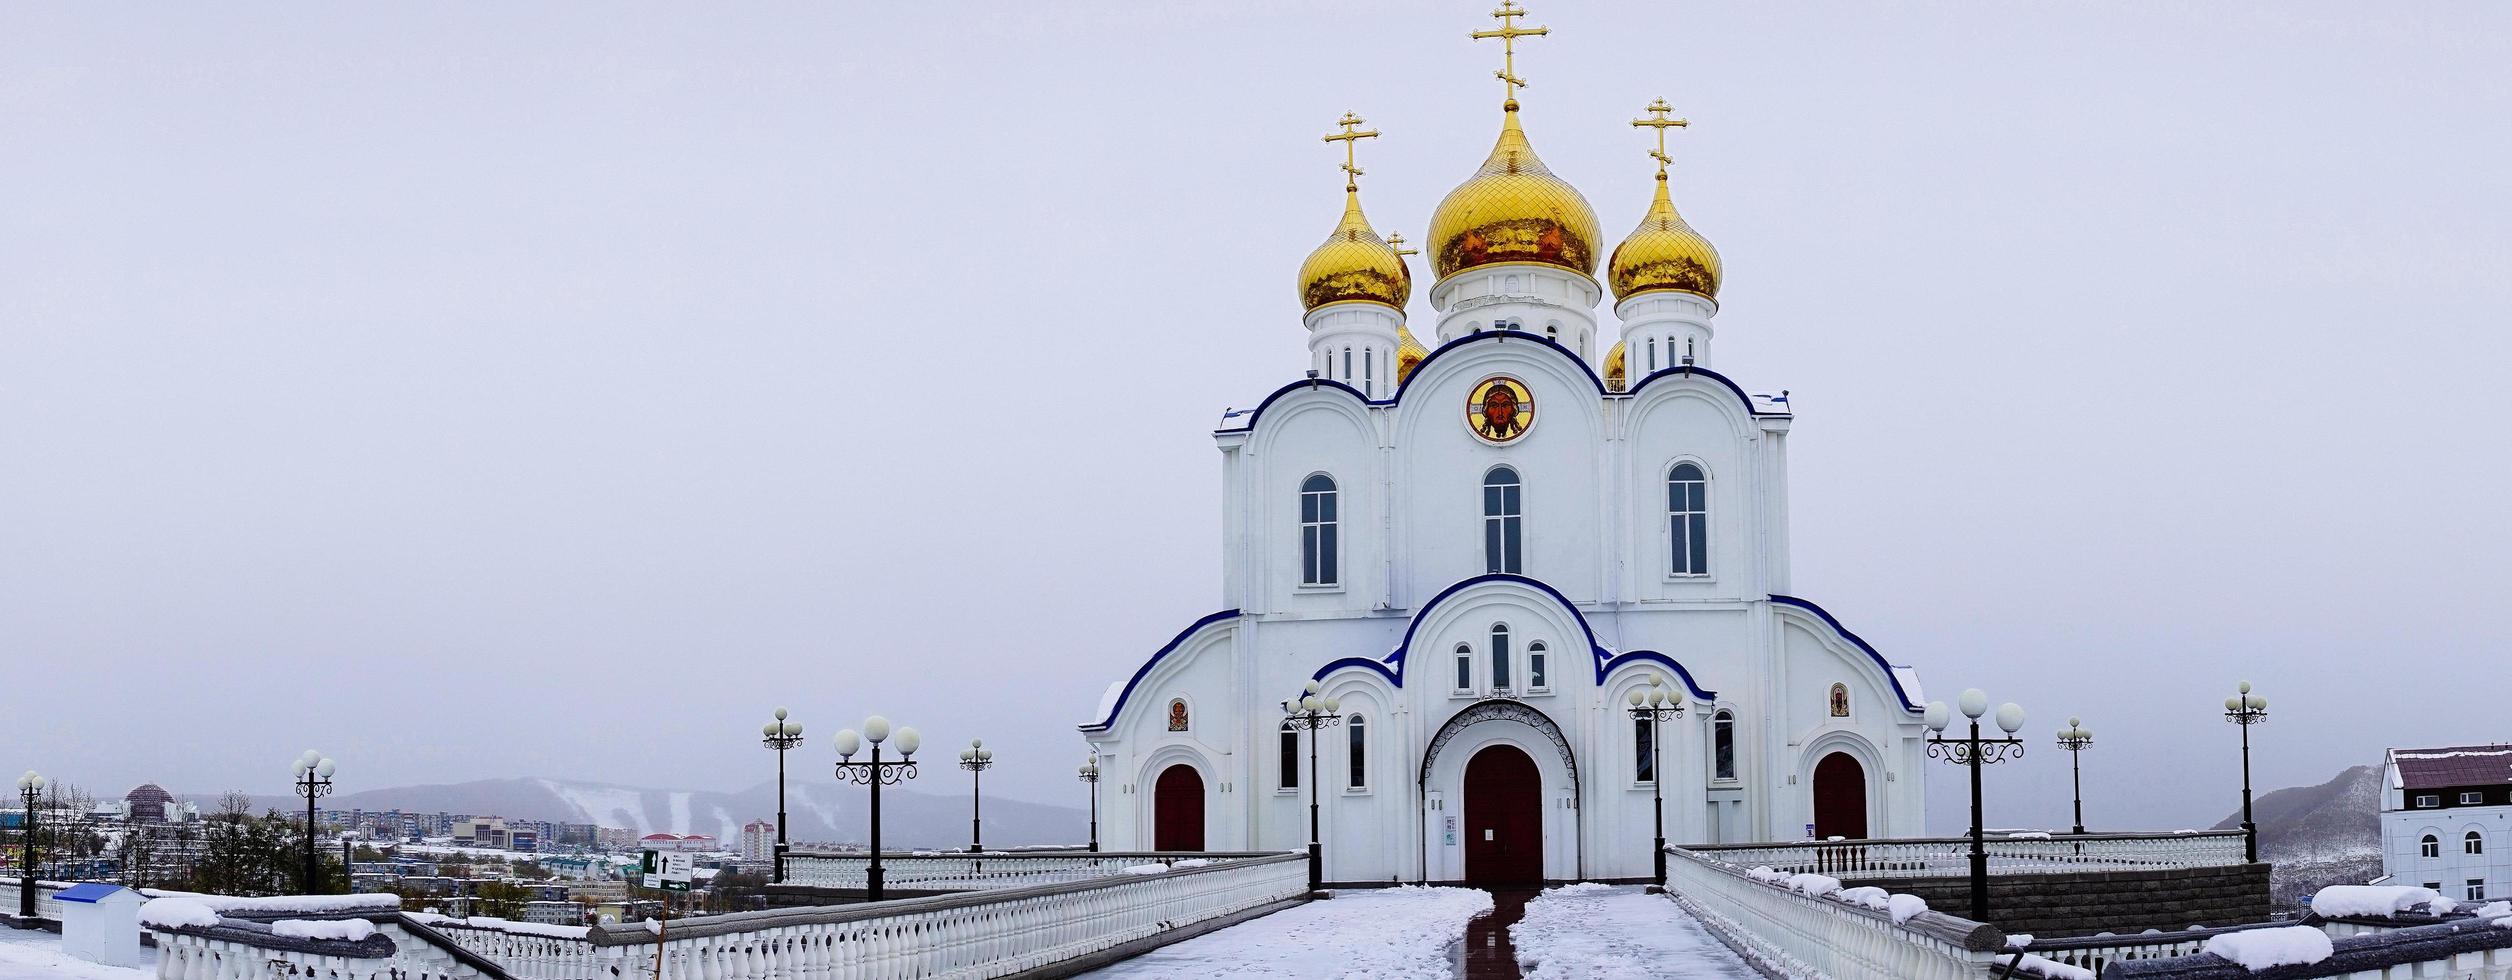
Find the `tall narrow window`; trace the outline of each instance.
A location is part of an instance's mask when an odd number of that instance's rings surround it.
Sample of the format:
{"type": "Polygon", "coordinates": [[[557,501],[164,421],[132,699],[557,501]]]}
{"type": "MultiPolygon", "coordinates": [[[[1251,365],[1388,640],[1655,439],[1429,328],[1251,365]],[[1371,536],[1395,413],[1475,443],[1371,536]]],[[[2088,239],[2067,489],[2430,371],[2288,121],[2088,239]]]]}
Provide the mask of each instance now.
{"type": "Polygon", "coordinates": [[[2484,854],[2483,837],[2481,831],[2471,830],[2463,836],[2464,853],[2472,855],[2484,854]]]}
{"type": "Polygon", "coordinates": [[[1491,668],[1492,688],[1497,692],[1505,692],[1511,688],[1511,651],[1509,630],[1505,624],[1496,624],[1491,629],[1491,668]]]}
{"type": "Polygon", "coordinates": [[[1343,349],[1342,379],[1348,382],[1353,376],[1353,365],[1352,350],[1349,346],[1343,349]]]}
{"type": "Polygon", "coordinates": [[[1548,654],[1547,645],[1542,641],[1535,641],[1528,645],[1529,666],[1528,677],[1528,687],[1530,691],[1543,691],[1549,689],[1548,670],[1548,654]]]}
{"type": "Polygon", "coordinates": [[[1635,762],[1635,781],[1642,783],[1653,783],[1656,779],[1655,767],[1656,761],[1654,726],[1646,719],[1634,719],[1636,757],[1635,762]]]}
{"type": "Polygon", "coordinates": [[[1734,734],[1734,719],[1732,713],[1723,709],[1716,712],[1713,717],[1713,772],[1715,780],[1737,780],[1734,734]]]}
{"type": "Polygon", "coordinates": [[[1339,527],[1336,483],[1326,474],[1314,474],[1304,481],[1300,493],[1302,568],[1302,585],[1332,585],[1338,582],[1339,527]]]}
{"type": "Polygon", "coordinates": [[[1280,787],[1285,790],[1296,789],[1300,785],[1299,760],[1299,733],[1286,723],[1279,733],[1278,742],[1279,749],[1280,787]]]}
{"type": "Polygon", "coordinates": [[[1658,359],[1657,342],[1653,337],[1646,341],[1647,367],[1650,372],[1654,372],[1658,366],[1658,359]]]}
{"type": "Polygon", "coordinates": [[[1667,484],[1668,530],[1671,573],[1678,575],[1708,575],[1706,541],[1706,482],[1702,470],[1692,462],[1677,463],[1670,471],[1667,484]]]}
{"type": "Polygon", "coordinates": [[[1362,354],[1364,389],[1367,396],[1374,397],[1374,349],[1365,349],[1362,354]]]}
{"type": "Polygon", "coordinates": [[[1521,552],[1521,485],[1518,473],[1512,467],[1500,466],[1489,471],[1483,481],[1487,572],[1521,573],[1522,569],[1521,552]]]}
{"type": "Polygon", "coordinates": [[[1454,653],[1454,690],[1458,692],[1470,692],[1473,688],[1473,655],[1469,645],[1461,643],[1456,646],[1454,653]]]}
{"type": "Polygon", "coordinates": [[[1546,338],[1557,343],[1559,338],[1559,328],[1557,324],[1548,324],[1546,327],[1546,338]]]}
{"type": "Polygon", "coordinates": [[[1366,787],[1366,719],[1358,714],[1354,714],[1347,720],[1348,746],[1347,787],[1353,789],[1360,789],[1366,787]]]}

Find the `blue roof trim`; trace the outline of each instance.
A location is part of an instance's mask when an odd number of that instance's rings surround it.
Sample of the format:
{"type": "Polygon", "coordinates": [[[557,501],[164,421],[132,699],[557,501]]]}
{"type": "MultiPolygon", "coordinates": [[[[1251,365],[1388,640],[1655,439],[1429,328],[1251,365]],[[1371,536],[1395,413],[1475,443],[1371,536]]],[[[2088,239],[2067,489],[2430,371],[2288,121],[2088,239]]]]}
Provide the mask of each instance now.
{"type": "Polygon", "coordinates": [[[1422,370],[1452,350],[1478,342],[1500,343],[1513,340],[1551,349],[1566,357],[1586,374],[1598,395],[1605,397],[1628,397],[1637,394],[1650,383],[1667,375],[1703,376],[1718,382],[1734,394],[1749,416],[1787,417],[1788,413],[1760,411],[1756,408],[1750,396],[1732,380],[1719,373],[1703,367],[1670,367],[1651,373],[1622,393],[1609,392],[1602,377],[1581,357],[1558,342],[1542,335],[1519,330],[1493,330],[1468,335],[1445,343],[1425,357],[1387,399],[1372,401],[1357,389],[1343,382],[1321,378],[1296,381],[1276,389],[1251,410],[1242,429],[1221,428],[1214,431],[1253,431],[1266,409],[1279,399],[1298,390],[1312,388],[1333,388],[1350,395],[1365,406],[1381,407],[1398,405],[1414,379],[1422,376],[1422,370]]]}
{"type": "Polygon", "coordinates": [[[1848,640],[1872,659],[1891,684],[1898,699],[1909,713],[1920,713],[1924,708],[1912,702],[1894,671],[1895,665],[1890,664],[1873,646],[1843,626],[1836,617],[1811,600],[1773,593],[1770,597],[1774,603],[1804,610],[1816,616],[1842,637],[1848,640]]]}
{"type": "Polygon", "coordinates": [[[1670,657],[1655,650],[1635,650],[1608,657],[1599,657],[1595,671],[1596,684],[1602,687],[1608,675],[1627,664],[1638,662],[1654,662],[1674,671],[1696,701],[1715,702],[1718,692],[1703,689],[1683,665],[1670,657]]]}
{"type": "Polygon", "coordinates": [[[129,890],[122,886],[108,883],[87,882],[75,884],[56,893],[55,898],[61,901],[92,904],[118,893],[129,890]]]}
{"type": "Polygon", "coordinates": [[[1152,655],[1136,670],[1105,717],[1093,723],[1077,726],[1084,732],[1106,731],[1111,727],[1115,718],[1120,714],[1135,688],[1154,666],[1195,634],[1215,624],[1236,619],[1242,614],[1239,609],[1228,609],[1202,617],[1180,632],[1152,655]]]}
{"type": "Polygon", "coordinates": [[[1313,681],[1322,681],[1330,674],[1343,669],[1366,669],[1374,672],[1385,678],[1389,683],[1398,688],[1403,687],[1400,674],[1401,662],[1397,662],[1392,669],[1387,663],[1360,657],[1351,657],[1333,661],[1318,669],[1312,676],[1313,681]]]}
{"type": "Polygon", "coordinates": [[[1661,369],[1642,378],[1638,382],[1628,386],[1625,396],[1636,396],[1651,383],[1668,375],[1701,376],[1717,381],[1733,393],[1750,416],[1791,417],[1788,413],[1766,412],[1756,409],[1749,395],[1732,380],[1722,374],[1703,367],[1688,367],[1677,366],[1661,369]]]}

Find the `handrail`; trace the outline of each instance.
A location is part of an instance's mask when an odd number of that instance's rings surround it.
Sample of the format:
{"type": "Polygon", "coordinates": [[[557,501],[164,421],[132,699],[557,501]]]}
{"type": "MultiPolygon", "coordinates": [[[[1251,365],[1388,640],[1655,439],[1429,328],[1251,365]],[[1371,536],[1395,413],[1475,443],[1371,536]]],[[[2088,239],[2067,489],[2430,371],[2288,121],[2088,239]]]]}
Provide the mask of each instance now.
{"type": "MultiPolygon", "coordinates": [[[[1144,876],[1117,874],[1092,879],[837,906],[821,906],[736,912],[673,921],[669,927],[670,939],[699,938],[776,928],[837,924],[895,916],[945,911],[1043,896],[1081,893],[1142,882],[1144,876]]],[[[1281,863],[1306,862],[1303,852],[1255,852],[1262,856],[1164,872],[1160,877],[1171,879],[1281,863]]],[[[590,927],[590,938],[598,947],[648,945],[658,941],[654,933],[642,925],[604,924],[590,927]]]]}
{"type": "MultiPolygon", "coordinates": [[[[1984,842],[1991,844],[2005,843],[2032,844],[2077,841],[2159,840],[2184,840],[2218,838],[2242,838],[2245,832],[2239,830],[2203,831],[2161,833],[2155,832],[2091,832],[2080,834],[2052,832],[2044,836],[2018,837],[2011,833],[2039,833],[2035,832],[1991,832],[1984,836],[1984,842]]],[[[1883,844],[1957,844],[1968,846],[1971,838],[1966,835],[1943,837],[1847,838],[1836,840],[1811,840],[1727,843],[1706,843],[1671,845],[1699,853],[1783,847],[1828,846],[1849,846],[1883,844]]]]}

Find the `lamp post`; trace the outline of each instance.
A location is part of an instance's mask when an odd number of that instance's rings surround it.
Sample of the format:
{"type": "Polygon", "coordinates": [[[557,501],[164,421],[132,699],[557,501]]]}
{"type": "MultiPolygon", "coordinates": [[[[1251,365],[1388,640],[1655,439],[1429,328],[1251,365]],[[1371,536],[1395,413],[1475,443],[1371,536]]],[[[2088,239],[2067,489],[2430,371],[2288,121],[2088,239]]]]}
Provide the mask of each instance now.
{"type": "Polygon", "coordinates": [[[2071,754],[2071,782],[2073,791],[2075,824],[2072,832],[2079,836],[2086,833],[2082,812],[2080,753],[2092,744],[2093,736],[2089,729],[2082,727],[2078,717],[2069,717],[2068,727],[2057,732],[2057,745],[2071,754]]]}
{"type": "Polygon", "coordinates": [[[776,752],[778,783],[777,837],[773,847],[772,868],[772,883],[784,883],[788,840],[787,836],[786,753],[803,742],[803,729],[799,723],[788,720],[788,710],[781,706],[773,710],[773,719],[761,728],[763,746],[776,752]]]}
{"type": "Polygon", "coordinates": [[[841,757],[835,768],[837,779],[870,786],[870,862],[867,870],[866,893],[868,901],[882,901],[884,896],[881,856],[881,826],[880,787],[914,777],[918,770],[911,757],[920,744],[920,736],[914,727],[898,727],[893,744],[900,756],[895,762],[882,761],[882,745],[891,740],[892,726],[886,718],[875,714],[865,720],[861,734],[851,729],[842,730],[836,735],[835,746],[841,757]],[[871,747],[869,761],[860,763],[851,760],[867,740],[871,747]]]}
{"type": "Polygon", "coordinates": [[[1078,770],[1078,779],[1088,785],[1089,807],[1089,832],[1088,851],[1094,853],[1099,851],[1098,824],[1098,786],[1101,776],[1101,771],[1094,754],[1088,757],[1078,770]]]}
{"type": "Polygon", "coordinates": [[[2238,684],[2238,695],[2225,700],[2225,719],[2241,728],[2243,786],[2242,797],[2246,863],[2258,862],[2257,828],[2253,819],[2250,765],[2249,727],[2267,721],[2267,701],[2264,697],[2252,694],[2252,685],[2247,680],[2238,684]]]}
{"type": "Polygon", "coordinates": [[[304,887],[306,894],[318,894],[319,865],[316,846],[316,801],[331,792],[336,763],[316,750],[309,749],[293,763],[294,790],[307,801],[305,833],[304,887]]]}
{"type": "Polygon", "coordinates": [[[1312,891],[1322,888],[1322,854],[1320,835],[1317,732],[1340,722],[1339,698],[1320,697],[1320,685],[1313,680],[1306,685],[1302,698],[1282,702],[1286,715],[1286,722],[1292,730],[1309,732],[1310,832],[1308,845],[1309,887],[1312,891]]]}
{"type": "Polygon", "coordinates": [[[1942,736],[1950,718],[1944,702],[1933,702],[1925,708],[1925,723],[1930,732],[1927,755],[1969,768],[1971,797],[1971,842],[1969,896],[1971,918],[1986,923],[1988,915],[1987,858],[1984,844],[1981,767],[2023,756],[2023,741],[2013,736],[2025,722],[2023,709],[2011,702],[1997,708],[1995,723],[2008,734],[2003,738],[1982,738],[1980,719],[1987,711],[1987,696],[1977,688],[1962,691],[1957,704],[1969,720],[1969,735],[1953,740],[1942,736]]]}
{"type": "Polygon", "coordinates": [[[1662,785],[1663,781],[1661,724],[1666,719],[1683,717],[1684,712],[1683,695],[1679,690],[1670,696],[1660,675],[1651,673],[1647,689],[1635,687],[1628,694],[1630,716],[1648,724],[1652,798],[1655,826],[1653,857],[1654,879],[1658,888],[1662,891],[1667,881],[1666,848],[1663,818],[1662,785]]]}
{"type": "Polygon", "coordinates": [[[38,828],[37,806],[39,797],[48,784],[46,778],[29,769],[17,782],[24,806],[21,824],[22,845],[19,918],[30,922],[36,918],[37,878],[37,846],[36,839],[38,828]]]}
{"type": "Polygon", "coordinates": [[[991,750],[983,748],[982,739],[972,739],[968,748],[960,753],[959,766],[972,773],[972,843],[969,849],[971,853],[982,852],[981,839],[982,832],[981,815],[981,786],[982,772],[991,766],[991,750]]]}

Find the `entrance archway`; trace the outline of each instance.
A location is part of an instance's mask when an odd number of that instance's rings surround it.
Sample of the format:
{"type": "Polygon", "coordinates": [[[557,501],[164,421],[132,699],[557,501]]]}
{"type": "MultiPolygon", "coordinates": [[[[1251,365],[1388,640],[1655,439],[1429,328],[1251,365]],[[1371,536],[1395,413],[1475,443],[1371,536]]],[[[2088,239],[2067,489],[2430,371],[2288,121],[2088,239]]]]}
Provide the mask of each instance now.
{"type": "Polygon", "coordinates": [[[1495,743],[1480,750],[1467,761],[1462,782],[1465,823],[1465,873],[1468,884],[1480,886],[1539,884],[1543,878],[1543,812],[1540,774],[1534,760],[1516,746],[1495,743]]]}
{"type": "Polygon", "coordinates": [[[1833,838],[1862,839],[1868,836],[1867,818],[1868,810],[1866,779],[1863,768],[1854,757],[1841,751],[1824,755],[1815,768],[1812,781],[1815,833],[1817,840],[1833,838]]]}
{"type": "Polygon", "coordinates": [[[1154,790],[1153,849],[1159,851],[1204,851],[1205,808],[1204,784],[1200,775],[1192,766],[1182,763],[1169,766],[1156,778],[1154,790]]]}

